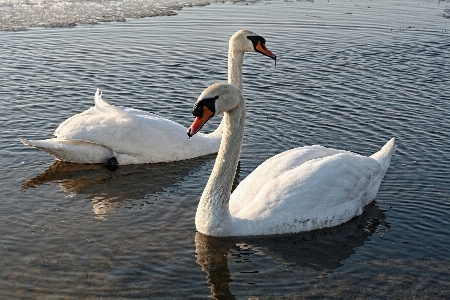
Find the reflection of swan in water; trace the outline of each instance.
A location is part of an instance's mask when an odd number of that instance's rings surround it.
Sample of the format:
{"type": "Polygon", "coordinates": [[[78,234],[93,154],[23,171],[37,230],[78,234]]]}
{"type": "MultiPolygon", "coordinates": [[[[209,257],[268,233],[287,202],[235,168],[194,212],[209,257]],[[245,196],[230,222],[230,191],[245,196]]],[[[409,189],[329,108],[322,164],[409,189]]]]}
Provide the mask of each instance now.
{"type": "Polygon", "coordinates": [[[98,218],[103,218],[105,214],[113,212],[121,205],[125,202],[135,199],[144,199],[150,204],[152,199],[146,199],[150,195],[163,192],[167,189],[175,185],[188,175],[194,172],[203,165],[214,160],[215,154],[187,160],[175,162],[137,165],[122,166],[114,172],[108,171],[103,165],[77,164],[58,161],[54,163],[45,171],[37,176],[26,181],[23,185],[23,190],[36,187],[43,184],[51,182],[59,183],[61,190],[65,192],[85,195],[85,198],[91,200],[93,204],[93,209],[98,218]]]}
{"type": "Polygon", "coordinates": [[[232,255],[235,261],[242,259],[241,255],[235,253],[244,253],[251,249],[253,253],[266,257],[276,262],[279,266],[308,268],[318,271],[329,270],[331,271],[343,265],[343,261],[349,258],[360,247],[364,245],[377,230],[390,227],[385,222],[385,213],[373,202],[365,207],[365,212],[361,215],[344,224],[335,227],[296,234],[281,235],[260,237],[234,237],[220,238],[207,236],[197,232],[195,238],[197,258],[197,262],[207,274],[207,279],[214,297],[218,299],[234,299],[229,286],[232,279],[228,266],[228,256],[232,255]]]}

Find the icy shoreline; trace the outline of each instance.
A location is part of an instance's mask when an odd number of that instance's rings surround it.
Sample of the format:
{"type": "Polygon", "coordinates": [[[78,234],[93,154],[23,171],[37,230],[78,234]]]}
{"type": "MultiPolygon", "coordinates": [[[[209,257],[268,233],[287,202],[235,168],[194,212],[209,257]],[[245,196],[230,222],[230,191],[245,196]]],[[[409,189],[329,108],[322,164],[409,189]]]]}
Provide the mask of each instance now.
{"type": "Polygon", "coordinates": [[[185,7],[199,6],[203,6],[218,2],[226,2],[222,0],[125,0],[113,1],[109,0],[85,1],[66,0],[62,1],[56,0],[0,0],[0,31],[22,31],[32,27],[70,27],[79,24],[96,24],[100,22],[123,22],[128,18],[139,18],[159,16],[167,16],[176,15],[178,11],[185,7]]]}

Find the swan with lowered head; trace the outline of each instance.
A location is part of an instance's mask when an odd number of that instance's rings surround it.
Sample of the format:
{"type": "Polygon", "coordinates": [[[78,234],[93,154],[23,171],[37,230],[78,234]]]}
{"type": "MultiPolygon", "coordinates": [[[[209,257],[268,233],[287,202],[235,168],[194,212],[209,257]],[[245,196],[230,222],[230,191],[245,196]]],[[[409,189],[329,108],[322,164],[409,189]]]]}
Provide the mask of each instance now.
{"type": "Polygon", "coordinates": [[[235,85],[224,83],[217,83],[205,89],[194,105],[193,114],[196,118],[187,133],[189,137],[197,133],[210,118],[223,113],[223,135],[218,155],[210,177],[201,197],[197,210],[195,220],[197,231],[210,236],[242,236],[293,233],[335,226],[346,222],[363,212],[363,208],[375,198],[396,147],[394,137],[377,152],[369,157],[359,155],[352,152],[327,148],[318,145],[295,148],[271,157],[260,165],[240,183],[230,196],[232,185],[239,158],[242,144],[245,120],[245,102],[241,92],[235,85]]]}
{"type": "MultiPolygon", "coordinates": [[[[185,140],[186,128],[180,124],[157,115],[136,109],[120,107],[109,104],[102,99],[101,94],[98,89],[94,98],[95,106],[79,114],[75,115],[61,123],[54,133],[56,138],[41,140],[31,140],[19,139],[26,145],[33,146],[52,155],[58,160],[76,163],[104,163],[114,157],[117,164],[121,165],[177,161],[205,155],[217,152],[219,148],[221,136],[221,125],[211,134],[202,134],[192,140],[185,140]]],[[[276,59],[275,55],[266,48],[264,38],[248,30],[240,30],[230,38],[228,56],[228,81],[242,89],[242,65],[245,52],[258,52],[271,58],[276,59]]]]}

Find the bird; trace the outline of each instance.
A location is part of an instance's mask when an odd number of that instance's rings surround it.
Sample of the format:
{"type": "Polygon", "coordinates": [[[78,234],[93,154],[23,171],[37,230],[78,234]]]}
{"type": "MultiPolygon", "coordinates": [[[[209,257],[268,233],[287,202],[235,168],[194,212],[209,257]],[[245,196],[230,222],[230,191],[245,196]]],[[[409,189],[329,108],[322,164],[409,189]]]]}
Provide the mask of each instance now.
{"type": "Polygon", "coordinates": [[[278,154],[266,160],[240,182],[236,189],[231,193],[232,185],[242,146],[246,109],[244,98],[240,89],[230,83],[217,83],[210,86],[203,91],[194,105],[192,112],[195,118],[187,133],[189,137],[195,135],[210,118],[223,114],[224,125],[220,147],[213,169],[199,202],[196,213],[195,220],[197,232],[214,237],[268,235],[304,232],[340,225],[363,213],[363,208],[375,199],[382,180],[387,170],[396,147],[394,136],[380,150],[369,157],[343,150],[338,150],[317,145],[294,148],[278,154]]]}
{"type": "MultiPolygon", "coordinates": [[[[111,105],[102,99],[102,94],[98,88],[94,97],[94,106],[81,113],[75,115],[62,122],[54,132],[55,138],[40,140],[19,139],[23,144],[33,146],[52,155],[58,160],[67,162],[91,164],[104,163],[107,168],[113,170],[120,165],[166,162],[183,160],[218,152],[221,136],[221,125],[212,133],[198,135],[195,139],[189,140],[185,139],[186,128],[178,123],[158,115],[137,109],[111,105]]],[[[228,61],[228,81],[242,89],[242,65],[245,52],[257,52],[276,60],[276,56],[267,48],[265,38],[251,31],[243,29],[235,33],[229,40],[228,61]]]]}

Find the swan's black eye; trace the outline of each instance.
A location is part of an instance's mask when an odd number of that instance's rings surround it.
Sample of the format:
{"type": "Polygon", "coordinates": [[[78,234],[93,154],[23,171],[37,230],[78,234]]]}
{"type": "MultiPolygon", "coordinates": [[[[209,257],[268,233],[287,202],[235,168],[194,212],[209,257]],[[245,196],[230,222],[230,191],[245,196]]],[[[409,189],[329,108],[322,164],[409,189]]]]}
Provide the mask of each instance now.
{"type": "Polygon", "coordinates": [[[195,117],[200,117],[201,119],[203,112],[203,106],[206,106],[211,112],[215,113],[215,101],[220,97],[218,96],[214,96],[216,97],[209,98],[205,98],[201,100],[196,103],[195,104],[193,108],[192,113],[195,117]]]}
{"type": "Polygon", "coordinates": [[[266,41],[263,37],[259,36],[248,36],[247,38],[251,41],[252,41],[254,47],[256,50],[256,47],[259,41],[263,45],[265,45],[266,41]]]}

